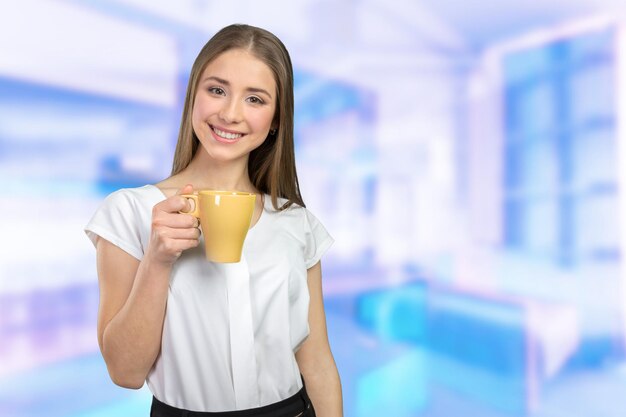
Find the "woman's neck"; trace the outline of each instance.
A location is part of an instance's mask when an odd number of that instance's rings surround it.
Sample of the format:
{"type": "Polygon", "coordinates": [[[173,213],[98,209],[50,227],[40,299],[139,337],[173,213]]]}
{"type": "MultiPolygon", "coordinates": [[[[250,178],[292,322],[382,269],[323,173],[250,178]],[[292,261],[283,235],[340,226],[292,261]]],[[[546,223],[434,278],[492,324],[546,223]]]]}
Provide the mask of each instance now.
{"type": "Polygon", "coordinates": [[[211,159],[200,149],[190,163],[177,177],[183,182],[192,184],[195,190],[206,189],[232,191],[230,190],[253,192],[258,192],[249,178],[247,157],[240,160],[223,163],[211,159]]]}

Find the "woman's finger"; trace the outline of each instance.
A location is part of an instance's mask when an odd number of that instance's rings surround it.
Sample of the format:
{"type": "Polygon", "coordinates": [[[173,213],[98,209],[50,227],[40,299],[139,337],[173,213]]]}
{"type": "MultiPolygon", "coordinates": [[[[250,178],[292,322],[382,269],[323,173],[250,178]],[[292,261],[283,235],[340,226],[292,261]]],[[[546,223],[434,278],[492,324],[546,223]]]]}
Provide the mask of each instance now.
{"type": "Polygon", "coordinates": [[[199,227],[199,222],[197,218],[191,215],[182,213],[173,213],[161,212],[156,215],[153,220],[153,225],[174,228],[179,228],[184,229],[188,228],[190,229],[199,227]]]}
{"type": "Polygon", "coordinates": [[[197,228],[179,228],[161,227],[158,233],[161,239],[164,240],[170,239],[173,240],[179,240],[198,239],[200,235],[200,230],[197,228]]]}

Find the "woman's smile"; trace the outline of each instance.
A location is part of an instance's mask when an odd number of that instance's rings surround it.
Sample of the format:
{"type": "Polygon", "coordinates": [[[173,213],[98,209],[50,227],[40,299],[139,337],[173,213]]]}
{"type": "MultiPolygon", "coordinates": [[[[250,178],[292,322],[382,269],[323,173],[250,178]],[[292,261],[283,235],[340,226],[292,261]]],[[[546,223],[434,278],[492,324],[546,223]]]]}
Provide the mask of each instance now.
{"type": "Polygon", "coordinates": [[[234,143],[238,141],[242,137],[246,134],[235,132],[229,131],[224,129],[218,128],[212,125],[209,125],[215,139],[220,142],[225,143],[234,143]]]}

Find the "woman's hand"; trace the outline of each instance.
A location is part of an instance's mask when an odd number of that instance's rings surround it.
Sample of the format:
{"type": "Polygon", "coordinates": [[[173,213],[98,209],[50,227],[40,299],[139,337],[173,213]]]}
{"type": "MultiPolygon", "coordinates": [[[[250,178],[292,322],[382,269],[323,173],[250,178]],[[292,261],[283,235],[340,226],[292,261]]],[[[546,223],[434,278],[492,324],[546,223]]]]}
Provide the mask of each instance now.
{"type": "Polygon", "coordinates": [[[163,265],[170,266],[178,259],[184,250],[198,246],[200,233],[198,219],[192,215],[178,212],[183,211],[188,212],[193,210],[189,199],[180,195],[193,193],[193,186],[189,184],[182,188],[174,195],[155,205],[152,212],[151,232],[149,244],[146,255],[152,261],[163,265]]]}

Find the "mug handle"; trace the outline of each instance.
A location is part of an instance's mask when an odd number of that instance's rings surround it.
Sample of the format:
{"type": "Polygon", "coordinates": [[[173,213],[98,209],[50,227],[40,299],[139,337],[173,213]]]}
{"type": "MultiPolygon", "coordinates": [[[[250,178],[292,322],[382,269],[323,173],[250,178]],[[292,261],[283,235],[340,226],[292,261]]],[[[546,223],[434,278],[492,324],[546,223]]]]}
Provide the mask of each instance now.
{"type": "Polygon", "coordinates": [[[194,201],[194,210],[190,212],[180,211],[178,212],[184,214],[189,214],[199,219],[200,218],[199,207],[198,195],[196,194],[181,194],[181,196],[189,199],[193,199],[194,201]]]}

